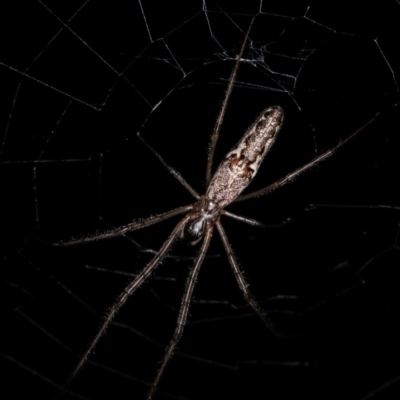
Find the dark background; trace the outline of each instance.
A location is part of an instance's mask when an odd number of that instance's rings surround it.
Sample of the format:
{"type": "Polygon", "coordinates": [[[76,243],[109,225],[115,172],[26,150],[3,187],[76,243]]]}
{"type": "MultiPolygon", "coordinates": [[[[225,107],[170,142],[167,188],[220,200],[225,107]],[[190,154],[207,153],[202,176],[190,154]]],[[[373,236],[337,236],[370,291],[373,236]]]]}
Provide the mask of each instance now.
{"type": "MultiPolygon", "coordinates": [[[[67,248],[50,245],[66,238],[90,234],[191,203],[192,199],[135,137],[138,130],[199,192],[203,192],[208,143],[230,74],[252,16],[257,14],[224,122],[215,158],[219,161],[266,106],[280,104],[285,111],[285,126],[252,185],[255,190],[278,179],[344,139],[380,112],[379,118],[333,156],[272,195],[232,205],[228,210],[271,224],[291,218],[291,223],[279,229],[260,230],[224,218],[223,223],[253,293],[282,332],[283,339],[274,338],[244,303],[216,233],[200,274],[189,321],[179,347],[162,380],[157,398],[211,399],[236,397],[250,399],[391,399],[399,396],[399,241],[400,203],[398,194],[399,148],[399,2],[374,3],[334,1],[246,2],[246,6],[234,6],[227,2],[156,2],[145,0],[130,2],[51,1],[7,2],[0,7],[0,188],[2,284],[3,301],[2,322],[4,358],[3,383],[10,386],[9,398],[54,399],[97,330],[108,307],[150,257],[149,251],[158,249],[174,226],[174,219],[122,238],[67,248]]],[[[184,285],[196,249],[178,242],[169,257],[123,308],[64,399],[144,398],[174,329],[184,285]]]]}

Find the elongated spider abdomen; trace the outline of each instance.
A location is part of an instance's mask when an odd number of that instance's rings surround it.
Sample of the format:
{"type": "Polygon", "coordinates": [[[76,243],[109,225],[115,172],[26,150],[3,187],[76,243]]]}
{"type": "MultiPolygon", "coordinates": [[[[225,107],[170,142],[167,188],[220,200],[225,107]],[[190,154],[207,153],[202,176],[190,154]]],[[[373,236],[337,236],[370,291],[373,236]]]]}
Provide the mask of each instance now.
{"type": "Polygon", "coordinates": [[[212,178],[206,194],[209,199],[215,201],[221,208],[225,207],[238,197],[243,190],[247,187],[256,174],[266,154],[274,142],[277,135],[283,123],[283,111],[281,107],[276,106],[266,108],[250,127],[242,138],[237,144],[226,156],[222,161],[217,170],[212,178]]]}

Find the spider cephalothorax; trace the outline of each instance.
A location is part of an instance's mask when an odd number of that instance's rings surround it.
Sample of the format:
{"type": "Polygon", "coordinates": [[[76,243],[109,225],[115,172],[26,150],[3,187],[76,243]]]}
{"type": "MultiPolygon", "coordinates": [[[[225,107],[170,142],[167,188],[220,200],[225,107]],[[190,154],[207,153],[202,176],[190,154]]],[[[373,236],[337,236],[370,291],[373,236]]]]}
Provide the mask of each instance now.
{"type": "Polygon", "coordinates": [[[198,202],[196,202],[190,214],[190,219],[185,227],[185,233],[192,239],[191,244],[194,245],[198,243],[204,235],[205,229],[214,225],[220,217],[222,210],[215,201],[211,200],[206,196],[202,196],[198,202]]]}

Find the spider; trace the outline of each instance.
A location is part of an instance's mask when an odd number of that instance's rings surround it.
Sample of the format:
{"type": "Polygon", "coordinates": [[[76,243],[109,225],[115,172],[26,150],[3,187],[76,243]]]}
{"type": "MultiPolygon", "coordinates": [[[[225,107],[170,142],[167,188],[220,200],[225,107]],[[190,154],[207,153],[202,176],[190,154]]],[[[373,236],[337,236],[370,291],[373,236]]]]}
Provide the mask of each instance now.
{"type": "Polygon", "coordinates": [[[172,231],[160,249],[134,280],[129,283],[113,304],[95,337],[73,371],[70,380],[79,372],[114,317],[127,300],[147,279],[160,263],[178,238],[187,238],[192,245],[201,243],[199,252],[190,271],[184,292],[174,333],[148,393],[147,400],[152,399],[167,365],[171,358],[181,337],[187,320],[190,304],[198,274],[207,252],[215,227],[220,235],[228,259],[239,287],[248,303],[272,333],[280,336],[273,323],[259,305],[250,292],[244,276],[240,269],[220,220],[221,214],[254,226],[265,226],[255,220],[231,213],[225,209],[229,204],[264,195],[287,184],[302,173],[331,156],[342,146],[375,120],[379,113],[345,139],[329,150],[324,152],[296,170],[263,188],[245,195],[240,195],[253,179],[265,156],[273,144],[283,123],[284,117],[282,108],[278,106],[267,107],[248,129],[242,138],[225,157],[213,175],[212,170],[214,154],[226,109],[235,81],[239,66],[255,18],[254,16],[247,31],[231,74],[225,96],[212,134],[206,172],[206,193],[200,196],[183,177],[180,173],[170,166],[156,150],[138,132],[137,136],[175,178],[197,199],[193,204],[184,206],[144,220],[131,223],[98,235],[58,243],[64,246],[73,245],[115,237],[147,227],[178,215],[186,213],[172,231]]]}

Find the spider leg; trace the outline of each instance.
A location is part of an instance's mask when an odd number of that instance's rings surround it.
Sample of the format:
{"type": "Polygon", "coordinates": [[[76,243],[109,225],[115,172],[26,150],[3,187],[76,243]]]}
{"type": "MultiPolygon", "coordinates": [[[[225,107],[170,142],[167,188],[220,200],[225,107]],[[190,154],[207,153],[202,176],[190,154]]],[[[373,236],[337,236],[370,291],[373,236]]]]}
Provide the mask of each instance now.
{"type": "Polygon", "coordinates": [[[121,236],[129,232],[135,231],[170,218],[183,213],[192,209],[193,207],[190,205],[175,209],[157,216],[151,217],[147,219],[138,221],[128,224],[119,227],[114,229],[100,234],[67,241],[59,242],[54,245],[67,246],[74,245],[84,243],[121,236]]]}
{"type": "Polygon", "coordinates": [[[233,219],[249,224],[249,225],[261,228],[279,228],[285,225],[291,221],[290,217],[278,223],[270,224],[266,224],[250,218],[241,216],[230,212],[223,209],[222,214],[227,216],[233,219]]]}
{"type": "Polygon", "coordinates": [[[126,301],[141,285],[158,265],[172,245],[175,240],[190,218],[190,215],[186,215],[175,227],[168,238],[163,244],[159,251],[140,273],[123,291],[118,297],[108,312],[102,325],[89,347],[79,361],[69,379],[70,383],[80,370],[104,333],[110,323],[116,314],[126,301]]]}
{"type": "Polygon", "coordinates": [[[215,150],[219,135],[220,130],[227,107],[228,102],[234,85],[240,62],[243,55],[244,51],[249,35],[252,26],[255,18],[254,16],[251,21],[244,40],[239,53],[234,67],[231,74],[225,96],[212,135],[210,145],[208,158],[206,172],[206,182],[207,186],[210,183],[212,166],[214,155],[215,150]]]}
{"type": "Polygon", "coordinates": [[[275,327],[273,323],[268,317],[266,313],[256,301],[250,292],[248,288],[248,284],[245,279],[244,276],[239,267],[235,256],[234,255],[225,232],[220,222],[217,222],[216,224],[224,246],[230,264],[232,268],[239,287],[243,293],[244,297],[247,302],[261,319],[267,328],[276,336],[280,336],[275,327]]]}
{"type": "Polygon", "coordinates": [[[233,219],[249,224],[249,225],[261,228],[265,228],[267,225],[263,223],[256,220],[238,215],[225,210],[224,211],[223,209],[222,214],[227,216],[233,219]]]}
{"type": "Polygon", "coordinates": [[[377,114],[362,126],[345,139],[332,148],[321,154],[306,164],[302,166],[294,171],[288,174],[284,177],[263,188],[245,195],[240,196],[233,202],[237,202],[264,195],[279,188],[283,186],[304,172],[308,170],[320,162],[330,157],[339,149],[346,143],[362,131],[369,125],[376,120],[380,113],[378,112],[377,114]]]}
{"type": "Polygon", "coordinates": [[[183,177],[179,172],[169,165],[157,151],[141,136],[140,132],[136,132],[138,137],[144,144],[159,160],[164,166],[173,176],[175,178],[197,199],[201,198],[200,197],[200,196],[190,185],[183,177]]]}
{"type": "Polygon", "coordinates": [[[159,382],[169,361],[173,355],[175,349],[182,335],[186,323],[194,287],[200,268],[204,260],[213,232],[213,227],[211,227],[206,230],[205,236],[198,256],[190,272],[186,285],[175,330],[172,338],[168,346],[160,367],[150,390],[149,391],[146,399],[151,400],[157,388],[159,382]]]}

